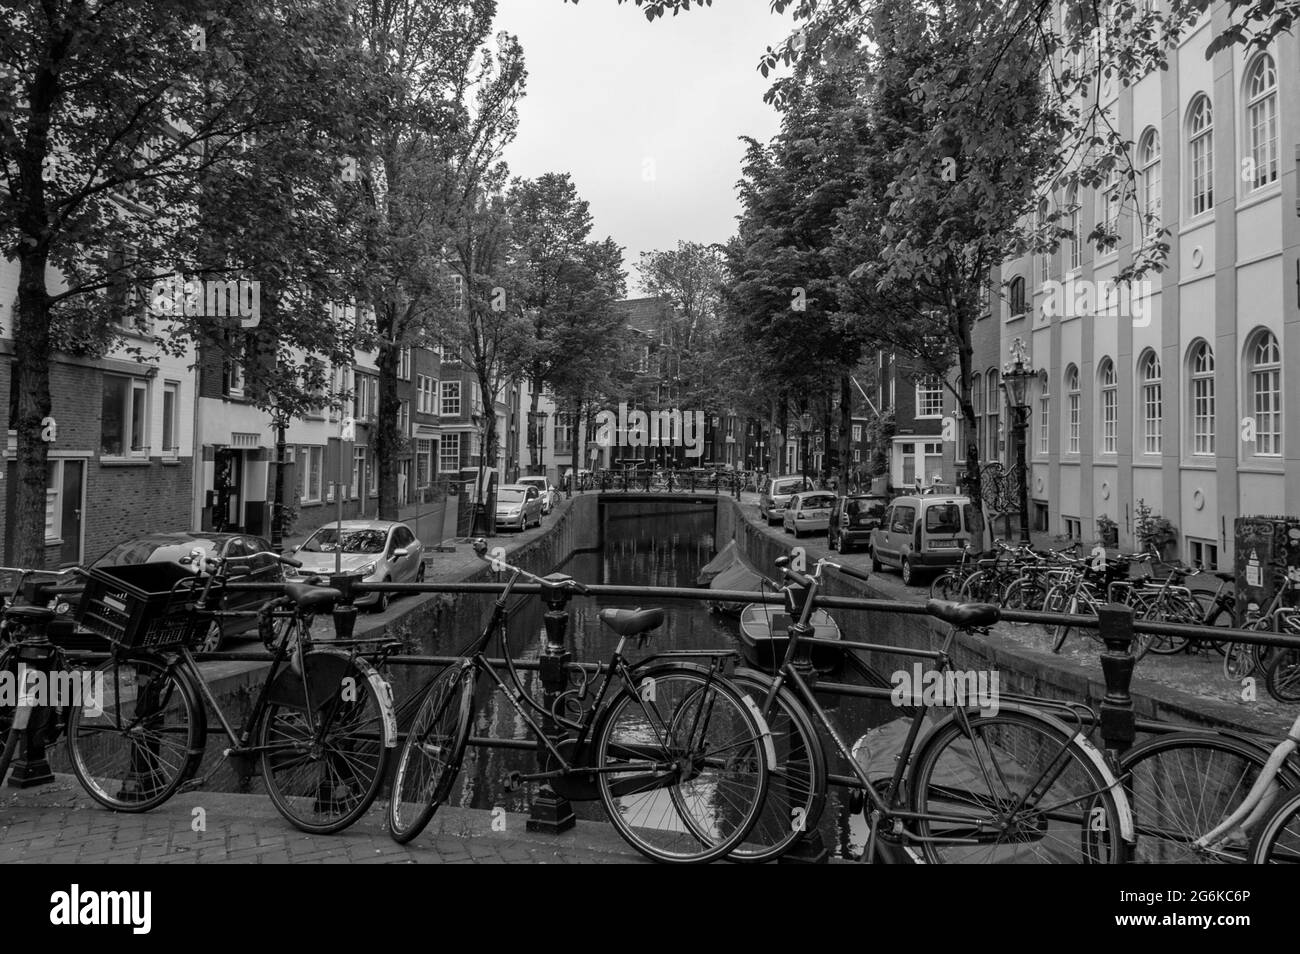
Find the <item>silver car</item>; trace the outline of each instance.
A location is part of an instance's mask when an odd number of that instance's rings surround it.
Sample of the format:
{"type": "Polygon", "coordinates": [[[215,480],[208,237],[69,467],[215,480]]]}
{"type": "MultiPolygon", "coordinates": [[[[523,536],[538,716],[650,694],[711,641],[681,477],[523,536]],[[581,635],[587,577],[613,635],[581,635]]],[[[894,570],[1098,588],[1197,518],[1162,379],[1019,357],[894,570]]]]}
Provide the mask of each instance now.
{"type": "Polygon", "coordinates": [[[498,487],[495,520],[497,528],[510,527],[522,531],[533,525],[540,526],[542,521],[542,505],[541,496],[536,486],[520,484],[509,484],[498,487]]]}
{"type": "Polygon", "coordinates": [[[555,504],[557,496],[555,489],[551,487],[546,477],[542,476],[524,476],[517,479],[517,485],[532,486],[538,489],[542,503],[542,512],[544,516],[551,512],[555,504]]]}
{"type": "MultiPolygon", "coordinates": [[[[321,526],[301,545],[294,548],[295,557],[304,564],[298,569],[285,568],[289,579],[313,575],[328,576],[336,573],[336,565],[340,565],[343,573],[362,576],[364,583],[400,583],[423,582],[425,574],[422,544],[405,523],[377,520],[346,520],[321,526]]],[[[354,601],[357,606],[369,606],[377,612],[385,610],[392,594],[384,592],[362,594],[354,601]]]]}
{"type": "Polygon", "coordinates": [[[829,526],[829,518],[836,499],[835,493],[827,491],[807,491],[793,495],[782,513],[783,529],[799,537],[810,532],[826,532],[829,526]]]}

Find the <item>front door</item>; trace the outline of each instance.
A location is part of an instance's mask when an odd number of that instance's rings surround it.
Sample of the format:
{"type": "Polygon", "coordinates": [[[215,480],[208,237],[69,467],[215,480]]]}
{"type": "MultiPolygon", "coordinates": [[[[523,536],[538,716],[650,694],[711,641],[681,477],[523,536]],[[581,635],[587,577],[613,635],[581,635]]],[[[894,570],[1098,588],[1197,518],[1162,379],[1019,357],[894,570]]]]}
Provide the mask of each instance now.
{"type": "Polygon", "coordinates": [[[216,453],[214,463],[214,485],[215,499],[213,509],[213,531],[224,532],[240,528],[242,520],[242,503],[240,489],[240,482],[242,467],[242,451],[221,448],[216,453]]]}
{"type": "Polygon", "coordinates": [[[61,522],[60,532],[62,541],[60,552],[60,564],[64,566],[83,564],[82,539],[82,525],[85,461],[65,459],[62,463],[61,522]]]}

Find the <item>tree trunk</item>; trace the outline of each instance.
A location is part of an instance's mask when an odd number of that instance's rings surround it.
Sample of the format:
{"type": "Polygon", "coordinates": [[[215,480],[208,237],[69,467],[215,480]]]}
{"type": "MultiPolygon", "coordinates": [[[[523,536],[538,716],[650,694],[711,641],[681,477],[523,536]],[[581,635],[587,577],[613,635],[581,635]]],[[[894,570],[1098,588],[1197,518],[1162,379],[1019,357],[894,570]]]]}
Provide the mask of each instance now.
{"type": "Polygon", "coordinates": [[[484,437],[484,443],[481,453],[482,465],[486,467],[497,467],[497,434],[496,423],[495,394],[492,390],[490,384],[479,374],[478,379],[483,402],[483,412],[485,416],[484,437]]]}
{"type": "Polygon", "coordinates": [[[42,439],[42,421],[51,414],[50,367],[52,356],[49,316],[49,297],[46,287],[47,250],[43,244],[33,247],[23,242],[18,255],[20,267],[16,321],[14,331],[15,360],[12,372],[17,378],[17,417],[11,424],[17,433],[14,511],[10,515],[13,525],[13,553],[8,561],[25,568],[39,569],[45,566],[45,523],[47,488],[46,474],[49,444],[42,439]]]}
{"type": "Polygon", "coordinates": [[[971,544],[977,551],[985,549],[985,530],[983,516],[983,503],[977,423],[971,396],[971,372],[973,360],[973,347],[970,340],[969,327],[965,328],[965,335],[961,334],[963,322],[958,320],[959,387],[963,424],[962,432],[966,445],[966,469],[965,492],[971,499],[973,511],[977,519],[977,525],[973,530],[971,544]]]}
{"type": "Polygon", "coordinates": [[[849,477],[852,468],[851,455],[851,432],[853,401],[851,381],[848,373],[840,376],[840,415],[838,441],[839,467],[837,476],[839,493],[848,493],[849,477]]]}
{"type": "Polygon", "coordinates": [[[543,435],[536,433],[535,428],[536,417],[539,405],[540,391],[540,382],[532,380],[530,391],[530,405],[526,425],[528,429],[529,475],[544,475],[545,471],[544,467],[540,466],[543,448],[542,441],[543,435]]]}
{"type": "Polygon", "coordinates": [[[585,433],[582,428],[582,402],[579,400],[574,402],[574,409],[572,413],[572,422],[573,432],[571,490],[577,490],[578,475],[585,450],[584,443],[585,433]]]}
{"type": "Polygon", "coordinates": [[[399,348],[396,342],[396,305],[389,301],[380,303],[376,310],[378,349],[377,361],[379,390],[378,418],[375,427],[374,453],[376,457],[379,480],[378,517],[390,521],[400,519],[397,488],[398,458],[405,442],[397,427],[400,405],[397,393],[397,371],[399,348]]]}

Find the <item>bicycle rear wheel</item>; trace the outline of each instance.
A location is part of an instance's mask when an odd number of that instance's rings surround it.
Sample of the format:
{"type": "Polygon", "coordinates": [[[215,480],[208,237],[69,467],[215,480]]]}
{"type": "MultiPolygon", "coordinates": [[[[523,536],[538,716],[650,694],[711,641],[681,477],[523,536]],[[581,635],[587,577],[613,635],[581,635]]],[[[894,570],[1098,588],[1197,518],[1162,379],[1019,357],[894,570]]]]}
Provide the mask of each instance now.
{"type": "Polygon", "coordinates": [[[746,704],[735,687],[715,674],[692,667],[664,667],[638,672],[635,690],[625,686],[603,712],[596,736],[596,765],[602,802],[614,826],[630,845],[646,856],[662,862],[699,863],[721,858],[740,844],[758,819],[768,787],[767,729],[746,704]]]}
{"type": "Polygon", "coordinates": [[[953,572],[945,572],[934,579],[931,584],[929,593],[930,597],[947,601],[956,600],[960,592],[962,582],[962,578],[953,572]]]}
{"type": "MultiPolygon", "coordinates": [[[[757,821],[744,840],[729,856],[732,861],[757,863],[777,859],[796,845],[806,833],[816,828],[823,813],[827,794],[827,774],[825,754],[812,719],[801,701],[784,686],[769,712],[763,713],[772,737],[776,758],[762,810],[757,821]]],[[[770,677],[743,670],[731,676],[735,686],[761,704],[771,683],[770,677]]]]}
{"type": "Polygon", "coordinates": [[[1300,702],[1300,650],[1286,649],[1276,653],[1268,665],[1266,673],[1266,685],[1269,692],[1278,701],[1290,703],[1300,702]]]}
{"type": "Polygon", "coordinates": [[[444,669],[428,686],[407,735],[396,769],[388,811],[389,835],[400,844],[407,844],[423,831],[439,807],[449,796],[459,771],[469,737],[473,714],[474,681],[464,667],[454,664],[444,669]]]}
{"type": "Polygon", "coordinates": [[[297,828],[317,835],[342,831],[364,815],[377,796],[385,775],[390,751],[384,744],[383,721],[387,700],[379,695],[367,672],[357,661],[328,650],[315,650],[304,656],[305,679],[284,693],[274,692],[260,724],[261,769],[269,795],[278,811],[297,828]]]}
{"type": "Polygon", "coordinates": [[[118,661],[110,659],[92,671],[93,685],[103,679],[103,694],[98,707],[72,707],[67,728],[70,759],[74,774],[89,795],[104,806],[122,812],[144,812],[163,803],[196,771],[202,759],[206,741],[206,715],[187,676],[157,656],[118,661]]]}
{"type": "Polygon", "coordinates": [[[1252,838],[1249,850],[1250,862],[1254,864],[1300,864],[1300,791],[1287,792],[1271,815],[1263,822],[1252,838]]]}
{"type": "MultiPolygon", "coordinates": [[[[1011,610],[1032,611],[1039,611],[1043,609],[1047,591],[1043,584],[1032,578],[1021,577],[1010,582],[1002,595],[1001,601],[1003,608],[1011,610]]],[[[1012,623],[1016,625],[1026,625],[1023,623],[1012,623]]]]}
{"type": "Polygon", "coordinates": [[[1227,644],[1222,663],[1222,667],[1225,678],[1234,681],[1239,681],[1251,675],[1257,667],[1257,654],[1255,645],[1237,642],[1232,642],[1227,644]]]}
{"type": "Polygon", "coordinates": [[[1030,712],[1005,709],[992,716],[969,713],[969,735],[957,716],[940,725],[924,743],[909,781],[914,812],[932,816],[915,822],[920,837],[967,840],[965,844],[929,841],[919,843],[928,863],[1072,863],[1117,864],[1125,861],[1126,849],[1122,836],[1120,791],[1117,783],[1069,729],[1030,712]]]}
{"type": "MultiPolygon", "coordinates": [[[[1193,842],[1211,830],[1238,807],[1257,780],[1269,753],[1232,737],[1208,733],[1180,733],[1154,738],[1130,750],[1119,762],[1133,812],[1137,838],[1134,863],[1243,863],[1246,859],[1246,835],[1230,836],[1209,852],[1193,850],[1193,842]]],[[[1284,765],[1278,777],[1279,784],[1294,784],[1293,773],[1284,765]]]]}
{"type": "Polygon", "coordinates": [[[1000,576],[995,570],[988,569],[979,571],[966,578],[959,589],[959,596],[962,602],[988,603],[996,603],[1001,595],[1000,576]]]}

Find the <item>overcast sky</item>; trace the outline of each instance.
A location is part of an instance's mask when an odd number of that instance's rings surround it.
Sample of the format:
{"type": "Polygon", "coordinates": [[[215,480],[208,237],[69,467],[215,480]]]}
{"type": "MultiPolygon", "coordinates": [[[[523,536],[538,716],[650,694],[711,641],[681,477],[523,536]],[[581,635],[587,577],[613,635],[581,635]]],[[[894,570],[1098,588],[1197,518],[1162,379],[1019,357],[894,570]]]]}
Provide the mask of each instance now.
{"type": "Polygon", "coordinates": [[[556,0],[499,0],[497,26],[519,36],[528,69],[527,93],[520,105],[520,133],[504,155],[513,174],[532,178],[546,172],[571,172],[580,195],[589,201],[597,239],[608,235],[624,247],[630,295],[638,294],[635,266],[642,251],[674,248],[678,240],[721,243],[734,233],[738,205],[735,189],[744,147],[737,137],[747,134],[765,142],[778,130],[778,115],[761,100],[768,83],[755,69],[760,52],[783,37],[788,19],[770,14],[767,0],[717,0],[713,6],[650,22],[630,1],[619,6],[614,0],[584,0],[577,5],[556,0]]]}

